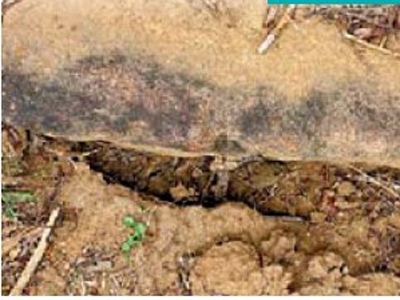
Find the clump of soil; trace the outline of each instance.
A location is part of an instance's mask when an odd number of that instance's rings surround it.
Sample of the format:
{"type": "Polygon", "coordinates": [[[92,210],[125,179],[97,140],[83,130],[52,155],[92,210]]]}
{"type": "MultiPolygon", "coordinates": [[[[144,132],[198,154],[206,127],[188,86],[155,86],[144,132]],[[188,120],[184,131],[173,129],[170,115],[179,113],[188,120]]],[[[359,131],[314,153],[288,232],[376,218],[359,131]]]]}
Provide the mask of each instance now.
{"type": "Polygon", "coordinates": [[[208,295],[212,294],[227,295],[241,295],[245,294],[258,295],[262,295],[263,281],[263,276],[261,271],[259,257],[255,248],[250,245],[234,241],[219,245],[215,245],[203,255],[197,259],[196,263],[193,268],[190,279],[192,280],[192,292],[197,295],[208,295]]]}

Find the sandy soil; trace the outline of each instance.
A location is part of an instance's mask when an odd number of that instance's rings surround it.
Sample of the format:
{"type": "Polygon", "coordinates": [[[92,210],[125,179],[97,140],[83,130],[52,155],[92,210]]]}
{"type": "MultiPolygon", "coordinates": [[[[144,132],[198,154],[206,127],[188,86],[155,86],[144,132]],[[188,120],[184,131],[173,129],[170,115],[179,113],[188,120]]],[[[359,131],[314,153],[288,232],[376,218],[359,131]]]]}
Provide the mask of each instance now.
{"type": "Polygon", "coordinates": [[[216,85],[253,87],[264,84],[270,85],[294,100],[306,95],[308,90],[318,83],[329,84],[326,78],[334,84],[356,78],[373,79],[378,87],[382,83],[385,90],[392,89],[399,91],[390,79],[399,72],[400,63],[392,61],[391,57],[367,51],[360,56],[352,45],[341,38],[337,28],[315,19],[291,26],[281,37],[279,44],[265,56],[257,55],[256,50],[264,35],[261,25],[264,12],[264,1],[221,1],[221,6],[215,17],[204,4],[206,1],[173,0],[161,5],[158,1],[121,1],[117,3],[104,0],[92,1],[83,5],[77,0],[61,1],[34,0],[21,2],[6,15],[4,27],[5,63],[24,62],[19,66],[28,73],[32,72],[44,75],[59,70],[63,66],[89,55],[104,55],[116,50],[128,55],[140,52],[152,57],[159,63],[176,72],[183,72],[212,82],[216,85]],[[18,23],[12,21],[18,19],[18,23]]]}
{"type": "Polygon", "coordinates": [[[35,201],[16,203],[17,219],[2,217],[2,295],[9,294],[34,251],[52,208],[60,206],[62,213],[53,230],[45,256],[24,290],[26,295],[400,295],[400,245],[399,148],[400,87],[396,79],[400,73],[400,61],[394,57],[360,47],[342,38],[339,29],[327,21],[316,18],[291,23],[266,55],[258,55],[256,50],[264,35],[261,25],[264,1],[224,1],[216,11],[203,6],[209,1],[187,0],[160,1],[154,0],[96,1],[62,0],[31,0],[20,2],[7,12],[3,21],[3,120],[32,130],[17,129],[4,123],[2,129],[2,190],[27,191],[35,196],[35,201]],[[252,163],[238,170],[220,170],[215,185],[204,153],[223,154],[263,154],[276,158],[329,159],[331,163],[311,162],[252,163]],[[56,138],[57,143],[48,145],[34,134],[44,132],[89,141],[104,138],[116,143],[109,147],[89,149],[73,151],[56,138]],[[145,237],[126,254],[121,246],[133,232],[122,223],[127,214],[146,227],[145,237]],[[345,168],[333,164],[334,159],[340,162],[364,161],[374,164],[369,167],[345,168]],[[211,191],[222,199],[205,203],[200,196],[211,191]],[[137,155],[138,146],[145,150],[158,146],[150,155],[137,155]]]}

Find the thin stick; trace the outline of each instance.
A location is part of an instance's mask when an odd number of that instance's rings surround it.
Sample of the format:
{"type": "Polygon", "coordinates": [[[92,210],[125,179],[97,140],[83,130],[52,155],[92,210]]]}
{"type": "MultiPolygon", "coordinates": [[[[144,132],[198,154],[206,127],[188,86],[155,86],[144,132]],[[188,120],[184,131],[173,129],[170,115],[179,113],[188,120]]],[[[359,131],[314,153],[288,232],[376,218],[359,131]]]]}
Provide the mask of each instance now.
{"type": "Polygon", "coordinates": [[[17,282],[10,293],[10,296],[17,296],[22,294],[23,290],[26,286],[37,267],[42,258],[47,246],[47,240],[58,216],[61,208],[55,208],[51,213],[48,221],[44,230],[40,241],[38,245],[17,282]]]}
{"type": "Polygon", "coordinates": [[[268,220],[280,221],[287,222],[305,222],[306,220],[304,218],[295,216],[289,216],[280,215],[282,216],[276,215],[265,215],[262,217],[268,220]]]}
{"type": "Polygon", "coordinates": [[[346,32],[343,32],[343,37],[359,44],[367,48],[374,50],[379,51],[387,55],[391,55],[397,58],[400,58],[400,53],[394,52],[388,49],[375,45],[357,38],[357,37],[346,32]]]}
{"type": "Polygon", "coordinates": [[[275,40],[278,35],[283,29],[290,21],[291,19],[291,15],[294,11],[296,7],[296,5],[290,5],[288,9],[286,10],[281,18],[277,24],[267,36],[265,39],[258,48],[258,53],[261,54],[268,50],[275,40]]]}
{"type": "Polygon", "coordinates": [[[353,166],[350,166],[350,168],[365,177],[368,178],[369,181],[382,188],[392,196],[396,198],[400,198],[400,195],[394,190],[387,186],[381,182],[377,180],[373,177],[367,174],[361,170],[353,166]]]}
{"type": "Polygon", "coordinates": [[[12,249],[16,247],[22,238],[39,236],[43,228],[40,227],[32,229],[31,227],[29,230],[23,230],[15,236],[13,237],[7,238],[2,241],[2,257],[7,255],[12,249]]]}

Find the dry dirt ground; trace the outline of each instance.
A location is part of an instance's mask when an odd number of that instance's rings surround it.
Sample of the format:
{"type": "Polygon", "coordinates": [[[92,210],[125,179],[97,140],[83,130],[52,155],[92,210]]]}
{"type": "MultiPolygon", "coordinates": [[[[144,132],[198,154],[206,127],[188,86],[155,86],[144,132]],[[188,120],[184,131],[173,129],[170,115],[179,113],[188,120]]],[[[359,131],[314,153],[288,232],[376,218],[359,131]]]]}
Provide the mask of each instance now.
{"type": "MultiPolygon", "coordinates": [[[[179,206],[107,181],[84,162],[75,162],[39,147],[24,151],[29,143],[20,140],[24,133],[3,125],[3,185],[30,191],[37,197],[33,203],[20,203],[16,210],[22,214],[15,221],[2,217],[3,254],[2,259],[2,294],[8,294],[16,282],[36,245],[51,210],[60,205],[62,214],[55,226],[45,256],[24,290],[24,294],[35,295],[261,295],[398,295],[400,288],[400,203],[393,193],[400,179],[399,170],[387,168],[365,170],[372,178],[336,174],[333,185],[319,194],[318,206],[308,214],[309,220],[289,216],[268,216],[242,203],[229,202],[207,208],[200,205],[179,206]],[[127,214],[148,226],[144,239],[126,255],[120,247],[132,231],[123,226],[122,221],[127,214]]],[[[326,185],[324,178],[317,184],[312,175],[306,175],[314,189],[326,185]]]]}
{"type": "MultiPolygon", "coordinates": [[[[2,192],[27,192],[35,197],[33,201],[19,201],[11,208],[19,214],[13,219],[2,215],[2,294],[10,294],[37,245],[51,211],[60,206],[61,213],[53,229],[45,255],[23,292],[28,295],[343,295],[400,295],[400,129],[400,86],[396,79],[400,73],[400,61],[392,56],[362,47],[342,38],[339,29],[325,20],[314,18],[291,23],[266,55],[259,55],[256,50],[263,38],[261,26],[264,1],[218,1],[224,4],[216,12],[207,8],[209,1],[191,0],[126,0],[121,1],[31,0],[19,1],[3,18],[3,63],[2,192]],[[228,172],[225,183],[212,190],[201,179],[208,178],[209,168],[192,169],[190,158],[173,159],[173,151],[184,150],[192,154],[217,149],[221,137],[223,146],[249,154],[248,144],[266,156],[309,160],[299,163],[266,164],[254,162],[236,172],[228,172]],[[96,149],[95,153],[72,153],[66,147],[49,147],[34,135],[10,123],[41,133],[55,133],[92,141],[102,137],[117,143],[116,149],[96,149]],[[122,224],[127,214],[147,227],[144,237],[126,255],[121,246],[133,232],[122,224]],[[165,147],[150,159],[119,148],[123,143],[165,147]],[[352,163],[359,159],[378,165],[347,167],[310,160],[335,158],[352,163]],[[215,203],[205,203],[196,198],[203,193],[223,196],[215,203]],[[176,180],[188,170],[190,174],[183,183],[176,180]],[[179,165],[189,167],[177,177],[179,165]],[[146,164],[136,164],[142,157],[146,164]]],[[[398,40],[388,40],[392,50],[400,50],[398,40]]]]}

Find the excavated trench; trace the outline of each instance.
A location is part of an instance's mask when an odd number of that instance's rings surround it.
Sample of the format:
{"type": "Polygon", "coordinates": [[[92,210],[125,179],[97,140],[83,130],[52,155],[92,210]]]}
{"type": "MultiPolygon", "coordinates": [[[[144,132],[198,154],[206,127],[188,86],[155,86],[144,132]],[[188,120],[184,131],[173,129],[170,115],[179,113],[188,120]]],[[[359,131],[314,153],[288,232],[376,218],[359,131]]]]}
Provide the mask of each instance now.
{"type": "Polygon", "coordinates": [[[267,294],[392,294],[398,291],[399,259],[399,207],[398,186],[400,179],[400,169],[362,163],[342,164],[323,162],[280,161],[259,157],[254,157],[230,164],[215,156],[183,157],[159,155],[101,141],[74,141],[31,133],[23,155],[28,173],[36,174],[49,162],[61,177],[61,186],[52,205],[62,205],[64,213],[63,224],[56,229],[52,246],[46,255],[43,267],[39,269],[28,289],[30,294],[181,294],[185,295],[224,294],[250,295],[267,294]],[[120,252],[120,245],[127,233],[120,225],[121,218],[128,213],[149,225],[146,238],[141,246],[132,250],[129,264],[120,252]],[[380,282],[381,287],[378,291],[373,287],[380,282]],[[115,288],[115,280],[119,285],[119,289],[115,288]]]}
{"type": "MultiPolygon", "coordinates": [[[[118,183],[136,191],[144,193],[181,206],[198,205],[212,208],[226,201],[241,202],[265,215],[284,215],[309,219],[311,213],[321,210],[327,191],[335,191],[343,181],[363,190],[378,177],[384,182],[380,185],[376,183],[376,192],[390,202],[395,203],[399,198],[396,188],[400,178],[400,170],[392,167],[358,163],[337,164],[326,162],[279,161],[262,157],[245,157],[238,161],[226,161],[230,157],[218,156],[182,157],[159,155],[122,147],[108,142],[76,142],[50,137],[42,136],[42,142],[48,147],[64,148],[63,153],[77,159],[83,155],[83,159],[95,172],[100,172],[108,183],[118,183]]],[[[344,201],[368,201],[368,197],[363,197],[350,193],[344,201]]]]}

